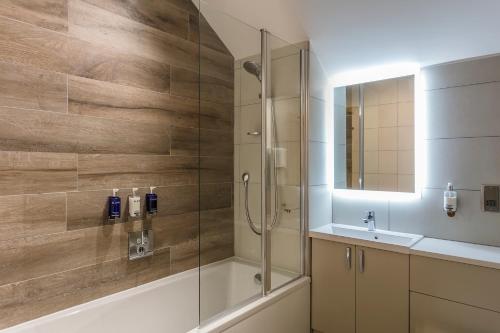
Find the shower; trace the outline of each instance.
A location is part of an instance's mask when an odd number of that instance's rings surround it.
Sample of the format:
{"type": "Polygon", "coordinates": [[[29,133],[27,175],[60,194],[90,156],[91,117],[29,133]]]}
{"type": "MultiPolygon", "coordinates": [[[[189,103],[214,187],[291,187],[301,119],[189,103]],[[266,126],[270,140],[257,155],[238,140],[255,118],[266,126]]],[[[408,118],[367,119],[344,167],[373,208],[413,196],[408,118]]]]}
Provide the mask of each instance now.
{"type": "MultiPolygon", "coordinates": [[[[280,201],[279,192],[277,187],[278,181],[277,179],[278,173],[276,162],[276,155],[274,155],[273,171],[272,176],[272,182],[275,186],[274,193],[274,213],[271,225],[271,229],[279,223],[280,205],[280,201]]],[[[261,236],[261,232],[252,220],[250,215],[248,199],[249,195],[249,189],[250,173],[243,173],[242,178],[245,190],[245,213],[247,222],[254,233],[261,236]]],[[[262,83],[261,72],[261,65],[253,61],[245,61],[242,67],[249,73],[253,75],[262,83]]],[[[272,151],[276,153],[277,137],[277,129],[274,104],[271,102],[272,133],[272,151]]],[[[252,136],[260,135],[260,131],[252,131],[247,133],[247,135],[254,135],[252,136]]],[[[261,94],[259,94],[259,98],[261,98],[261,94]]]]}
{"type": "Polygon", "coordinates": [[[243,65],[244,69],[249,73],[252,74],[257,77],[257,79],[261,82],[261,65],[253,61],[245,61],[243,65]]]}

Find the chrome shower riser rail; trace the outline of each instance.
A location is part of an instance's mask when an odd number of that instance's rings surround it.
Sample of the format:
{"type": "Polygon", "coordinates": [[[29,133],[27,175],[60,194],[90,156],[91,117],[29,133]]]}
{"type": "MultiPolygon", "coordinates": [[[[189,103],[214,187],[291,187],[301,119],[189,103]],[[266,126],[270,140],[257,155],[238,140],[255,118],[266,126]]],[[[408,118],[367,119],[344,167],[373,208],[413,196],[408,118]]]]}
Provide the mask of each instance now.
{"type": "Polygon", "coordinates": [[[309,190],[308,173],[309,149],[309,139],[309,49],[300,49],[301,73],[300,92],[301,103],[300,122],[301,134],[300,132],[301,142],[300,150],[301,154],[301,172],[300,201],[301,205],[300,226],[300,242],[301,246],[300,250],[301,266],[301,275],[310,275],[310,250],[309,238],[307,234],[308,226],[309,207],[308,202],[309,198],[308,194],[309,190]]]}

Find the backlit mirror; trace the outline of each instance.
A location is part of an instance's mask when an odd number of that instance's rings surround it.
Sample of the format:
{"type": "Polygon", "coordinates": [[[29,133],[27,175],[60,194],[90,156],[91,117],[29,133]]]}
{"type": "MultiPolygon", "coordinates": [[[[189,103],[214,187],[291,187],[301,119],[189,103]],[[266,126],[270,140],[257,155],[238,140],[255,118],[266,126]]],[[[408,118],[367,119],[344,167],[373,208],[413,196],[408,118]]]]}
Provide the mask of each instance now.
{"type": "Polygon", "coordinates": [[[415,192],[415,75],[338,87],[334,87],[334,189],[344,189],[399,192],[415,192]]]}

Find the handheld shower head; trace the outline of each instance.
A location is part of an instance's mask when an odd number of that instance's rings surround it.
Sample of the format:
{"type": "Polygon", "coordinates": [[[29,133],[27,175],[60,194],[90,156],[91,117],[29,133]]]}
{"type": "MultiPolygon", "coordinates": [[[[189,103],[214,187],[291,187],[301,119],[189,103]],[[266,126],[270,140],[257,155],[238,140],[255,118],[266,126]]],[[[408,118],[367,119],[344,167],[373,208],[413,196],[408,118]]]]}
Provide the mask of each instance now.
{"type": "Polygon", "coordinates": [[[250,176],[248,173],[243,173],[242,178],[243,181],[245,186],[248,184],[250,176]]]}
{"type": "Polygon", "coordinates": [[[258,80],[261,81],[261,68],[260,64],[259,64],[254,61],[245,61],[243,65],[244,69],[249,73],[257,77],[258,80]]]}

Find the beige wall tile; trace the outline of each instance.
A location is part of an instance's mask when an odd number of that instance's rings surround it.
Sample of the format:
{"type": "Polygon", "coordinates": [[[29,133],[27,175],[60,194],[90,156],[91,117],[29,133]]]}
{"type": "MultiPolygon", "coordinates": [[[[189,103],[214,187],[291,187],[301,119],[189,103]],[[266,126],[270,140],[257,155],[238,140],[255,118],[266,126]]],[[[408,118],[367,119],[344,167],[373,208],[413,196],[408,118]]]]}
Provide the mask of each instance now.
{"type": "Polygon", "coordinates": [[[394,103],[392,104],[388,104],[380,105],[379,108],[379,116],[378,123],[379,127],[394,127],[398,125],[398,104],[394,103]]]}
{"type": "Polygon", "coordinates": [[[385,174],[394,174],[398,172],[398,152],[396,151],[379,151],[379,172],[385,174]]]}
{"type": "Polygon", "coordinates": [[[382,150],[397,150],[398,148],[398,128],[394,127],[389,127],[391,128],[380,128],[379,131],[379,149],[382,150]]]}
{"type": "Polygon", "coordinates": [[[414,131],[414,127],[410,126],[411,127],[398,127],[398,149],[401,150],[413,150],[415,146],[414,131]]]}

